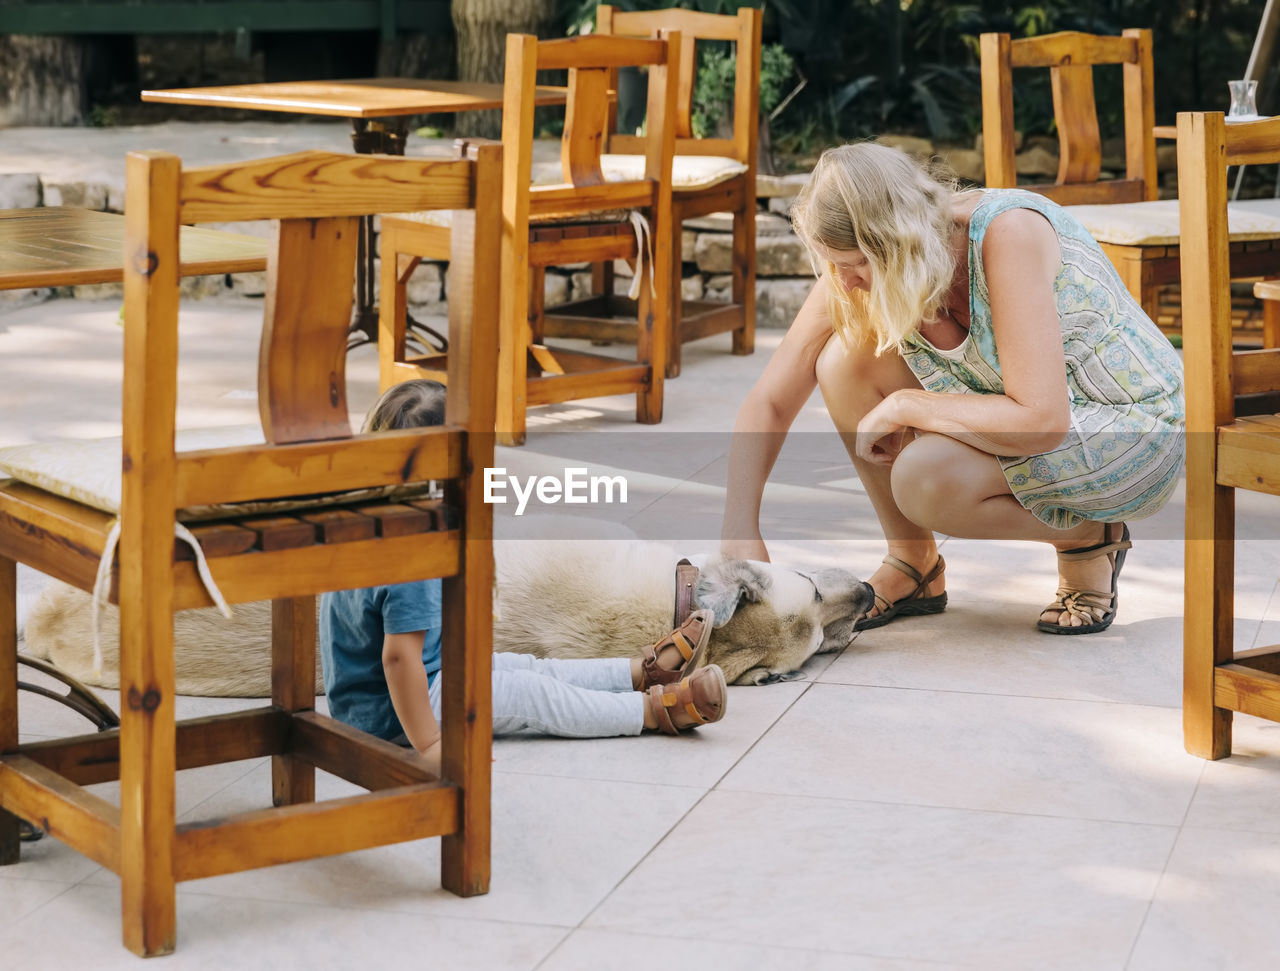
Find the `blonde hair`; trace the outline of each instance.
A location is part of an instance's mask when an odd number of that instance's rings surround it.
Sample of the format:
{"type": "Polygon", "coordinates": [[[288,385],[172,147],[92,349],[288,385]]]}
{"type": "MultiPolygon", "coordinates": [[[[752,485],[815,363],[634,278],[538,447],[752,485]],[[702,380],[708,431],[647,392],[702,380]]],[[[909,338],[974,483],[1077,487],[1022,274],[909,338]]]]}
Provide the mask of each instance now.
{"type": "Polygon", "coordinates": [[[831,148],[823,153],[792,211],[793,224],[819,267],[825,269],[834,330],[845,340],[858,342],[873,335],[877,354],[900,347],[924,321],[934,319],[941,310],[955,270],[955,258],[949,241],[954,226],[950,203],[956,183],[938,178],[900,150],[868,142],[831,148]],[[871,267],[870,291],[848,291],[819,250],[861,251],[871,267]]]}
{"type": "Polygon", "coordinates": [[[443,424],[445,416],[446,390],[444,385],[434,381],[423,379],[413,379],[392,386],[382,393],[367,414],[361,430],[365,433],[438,425],[443,424]]]}

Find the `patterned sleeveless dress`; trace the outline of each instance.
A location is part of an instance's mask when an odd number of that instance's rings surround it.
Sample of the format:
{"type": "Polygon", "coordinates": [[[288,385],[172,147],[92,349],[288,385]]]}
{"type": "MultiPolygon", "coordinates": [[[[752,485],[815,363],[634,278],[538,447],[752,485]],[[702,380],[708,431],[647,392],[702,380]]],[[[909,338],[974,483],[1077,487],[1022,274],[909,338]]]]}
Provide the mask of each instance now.
{"type": "Polygon", "coordinates": [[[962,344],[953,349],[938,349],[918,333],[903,348],[903,357],[927,391],[954,393],[1004,394],[982,257],[982,244],[988,225],[1000,214],[1014,208],[1029,208],[1044,215],[1057,231],[1063,262],[1054,284],[1066,361],[1071,430],[1057,449],[1040,455],[998,457],[1015,499],[1039,519],[1054,528],[1067,529],[1084,520],[1112,522],[1142,518],[1159,511],[1175,488],[1184,457],[1183,427],[1184,417],[1182,367],[1178,354],[1123,285],[1113,266],[1086,229],[1063,208],[1036,193],[1014,189],[987,189],[972,215],[969,229],[970,331],[962,344]]]}

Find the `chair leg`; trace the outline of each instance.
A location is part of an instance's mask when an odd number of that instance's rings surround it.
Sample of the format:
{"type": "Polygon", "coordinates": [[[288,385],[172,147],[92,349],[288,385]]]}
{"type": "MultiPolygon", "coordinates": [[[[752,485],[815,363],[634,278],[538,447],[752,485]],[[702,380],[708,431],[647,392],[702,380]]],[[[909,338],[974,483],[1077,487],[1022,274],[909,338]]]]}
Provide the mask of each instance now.
{"type": "MultiPolygon", "coordinates": [[[[1183,721],[1185,749],[1191,754],[1212,760],[1231,755],[1232,711],[1214,706],[1215,666],[1231,661],[1233,654],[1234,562],[1234,490],[1213,485],[1210,493],[1201,496],[1193,483],[1194,470],[1189,469],[1188,478],[1185,581],[1183,721]]],[[[1188,465],[1196,464],[1196,447],[1212,447],[1212,443],[1188,442],[1188,465]]]]}
{"type": "MultiPolygon", "coordinates": [[[[637,336],[636,353],[637,361],[648,366],[649,382],[645,388],[637,392],[636,409],[636,421],[643,424],[656,424],[662,421],[665,376],[664,361],[679,363],[679,341],[672,339],[672,306],[676,301],[670,290],[658,285],[654,295],[646,280],[642,279],[637,304],[637,336]]],[[[652,275],[654,281],[666,280],[669,289],[672,280],[671,249],[668,237],[656,238],[653,265],[645,264],[644,272],[652,275]]]]}
{"type": "Polygon", "coordinates": [[[379,287],[379,330],[378,343],[380,388],[384,390],[396,382],[396,365],[406,359],[407,301],[407,280],[421,259],[402,252],[400,232],[390,222],[380,235],[381,263],[379,287]]]}
{"type": "MultiPolygon", "coordinates": [[[[12,559],[0,556],[0,752],[6,753],[15,751],[18,743],[16,565],[12,559]]],[[[19,818],[0,808],[0,865],[15,864],[19,859],[19,818]]]]}
{"type": "Polygon", "coordinates": [[[667,378],[679,377],[682,369],[683,327],[683,264],[682,260],[683,222],[678,216],[672,220],[673,230],[670,243],[672,252],[671,271],[668,275],[668,284],[670,288],[669,311],[669,322],[664,373],[667,378]]]}
{"type": "Polygon", "coordinates": [[[175,750],[173,612],[170,539],[164,556],[151,557],[159,568],[120,570],[120,687],[121,693],[120,760],[120,870],[124,945],[141,957],[172,953],[176,943],[176,889],[174,873],[176,755],[175,750]]]}
{"type": "Polygon", "coordinates": [[[741,210],[734,216],[732,294],[734,303],[741,307],[742,325],[732,332],[732,353],[736,355],[748,355],[754,352],[755,324],[755,248],[756,244],[755,215],[755,202],[752,191],[748,191],[741,210]]]}
{"type": "MultiPolygon", "coordinates": [[[[314,596],[274,600],[272,604],[272,704],[289,712],[314,710],[315,692],[316,603],[314,596]]],[[[272,756],[273,804],[277,806],[315,802],[315,768],[312,763],[290,754],[272,756]]]]}
{"type": "Polygon", "coordinates": [[[463,897],[488,893],[490,877],[492,725],[492,548],[487,542],[463,542],[463,567],[458,575],[443,579],[442,602],[442,779],[460,787],[458,830],[442,838],[441,883],[444,888],[463,897]]]}
{"type": "Polygon", "coordinates": [[[1263,310],[1263,349],[1272,349],[1280,347],[1280,301],[1270,300],[1262,300],[1263,310]]]}

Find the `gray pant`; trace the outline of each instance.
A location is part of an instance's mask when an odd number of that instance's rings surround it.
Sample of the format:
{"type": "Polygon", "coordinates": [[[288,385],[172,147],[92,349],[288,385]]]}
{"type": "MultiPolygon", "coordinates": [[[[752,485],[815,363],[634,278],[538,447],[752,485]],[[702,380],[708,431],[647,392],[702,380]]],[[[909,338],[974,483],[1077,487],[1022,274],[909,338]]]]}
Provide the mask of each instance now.
{"type": "MultiPolygon", "coordinates": [[[[549,735],[578,738],[636,735],[642,733],[645,705],[643,694],[633,690],[629,659],[623,658],[593,659],[543,659],[516,653],[493,654],[492,697],[494,735],[549,735]]],[[[438,720],[441,716],[441,686],[443,678],[440,674],[430,686],[430,703],[438,720]]]]}

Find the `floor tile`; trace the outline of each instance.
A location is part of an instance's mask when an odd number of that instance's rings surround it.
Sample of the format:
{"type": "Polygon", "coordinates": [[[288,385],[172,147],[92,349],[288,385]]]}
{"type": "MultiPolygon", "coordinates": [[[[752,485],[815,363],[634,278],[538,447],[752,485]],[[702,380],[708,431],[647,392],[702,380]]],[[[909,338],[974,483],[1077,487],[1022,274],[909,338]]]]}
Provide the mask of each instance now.
{"type": "MultiPolygon", "coordinates": [[[[182,884],[191,893],[341,906],[357,899],[362,907],[438,916],[502,920],[570,927],[581,921],[705,793],[703,789],[500,773],[495,771],[491,893],[463,900],[439,888],[439,839],[380,847],[355,853],[216,877],[182,884]]],[[[270,803],[269,769],[264,765],[198,807],[203,817],[261,808],[270,803]]],[[[359,791],[323,773],[317,777],[317,798],[331,798],[359,791]]],[[[95,884],[115,879],[104,872],[90,878],[95,884]]]]}
{"type": "Polygon", "coordinates": [[[71,889],[73,883],[33,879],[18,879],[10,877],[10,873],[17,870],[18,866],[7,866],[0,870],[0,933],[23,918],[71,889]]]}
{"type": "Polygon", "coordinates": [[[1171,825],[1181,823],[1203,764],[1180,750],[1180,714],[1170,709],[986,695],[817,684],[811,687],[721,783],[723,789],[815,796],[1171,825]]]}
{"type": "Polygon", "coordinates": [[[1188,825],[1181,831],[1138,941],[1127,971],[1199,971],[1203,969],[1229,968],[1233,971],[1270,971],[1275,968],[1280,950],[1280,923],[1276,919],[1276,902],[1280,897],[1280,835],[1205,829],[1188,825]]]}
{"type": "Polygon", "coordinates": [[[703,941],[774,945],[783,940],[812,949],[894,959],[928,960],[997,968],[1122,968],[1176,833],[1172,828],[724,791],[717,790],[704,799],[587,920],[587,929],[643,933],[679,914],[678,935],[703,941]],[[699,880],[672,880],[672,873],[699,874],[699,880]]]}
{"type": "Polygon", "coordinates": [[[1216,761],[1206,761],[1185,821],[1187,826],[1207,827],[1275,834],[1280,834],[1280,740],[1280,724],[1235,713],[1233,720],[1232,757],[1216,761]]]}
{"type": "MultiPolygon", "coordinates": [[[[179,890],[177,908],[177,949],[163,960],[164,967],[194,971],[225,971],[229,969],[307,968],[313,971],[347,971],[359,967],[400,968],[422,961],[441,967],[462,967],[498,971],[531,971],[564,934],[564,930],[496,921],[469,920],[371,910],[360,906],[328,906],[239,897],[212,896],[179,890]]],[[[117,885],[76,887],[0,932],[0,950],[10,967],[31,969],[85,967],[126,970],[139,968],[139,959],[122,947],[120,895],[117,885]]]]}
{"type": "Polygon", "coordinates": [[[657,963],[666,971],[706,971],[709,967],[721,971],[795,971],[798,967],[810,971],[945,971],[963,966],[939,962],[869,957],[852,954],[816,951],[806,948],[783,928],[777,935],[777,945],[687,939],[681,936],[679,927],[668,921],[658,941],[653,934],[617,932],[581,929],[571,933],[539,967],[539,971],[652,971],[657,963]]]}

